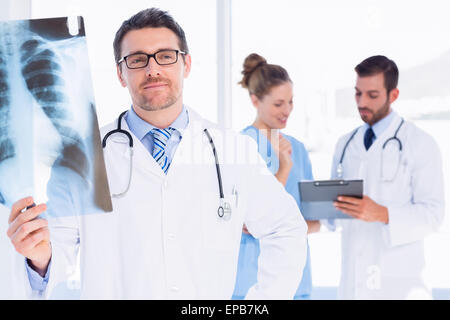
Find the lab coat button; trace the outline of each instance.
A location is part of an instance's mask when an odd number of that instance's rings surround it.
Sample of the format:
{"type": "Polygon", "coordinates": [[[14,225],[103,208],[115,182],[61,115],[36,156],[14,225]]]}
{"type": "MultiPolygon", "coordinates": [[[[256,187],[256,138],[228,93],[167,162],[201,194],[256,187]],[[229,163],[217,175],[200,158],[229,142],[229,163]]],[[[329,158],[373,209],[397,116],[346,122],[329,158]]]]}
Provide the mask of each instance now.
{"type": "Polygon", "coordinates": [[[179,292],[179,288],[175,286],[172,286],[170,290],[175,293],[179,292]]]}

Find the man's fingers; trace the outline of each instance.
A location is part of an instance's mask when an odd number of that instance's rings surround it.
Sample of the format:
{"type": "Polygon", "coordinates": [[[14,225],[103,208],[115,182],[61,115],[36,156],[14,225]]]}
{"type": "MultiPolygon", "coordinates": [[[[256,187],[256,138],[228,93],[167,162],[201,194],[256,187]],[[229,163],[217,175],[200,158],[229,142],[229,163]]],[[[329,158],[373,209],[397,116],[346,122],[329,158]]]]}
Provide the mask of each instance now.
{"type": "Polygon", "coordinates": [[[355,213],[360,214],[360,208],[356,205],[350,203],[340,202],[334,202],[334,205],[337,210],[341,210],[341,211],[345,210],[346,211],[355,213]]]}
{"type": "Polygon", "coordinates": [[[361,214],[357,211],[345,208],[336,207],[336,209],[342,212],[355,218],[360,219],[361,214]]]}
{"type": "Polygon", "coordinates": [[[25,252],[29,251],[35,247],[39,244],[44,241],[48,241],[49,239],[50,234],[48,228],[42,228],[37,231],[33,232],[34,233],[28,235],[22,242],[20,245],[20,249],[25,252]]]}
{"type": "Polygon", "coordinates": [[[17,231],[15,232],[11,238],[11,239],[15,245],[19,244],[20,242],[30,234],[40,229],[48,226],[48,224],[47,220],[41,219],[37,219],[28,222],[18,227],[17,231]]]}
{"type": "Polygon", "coordinates": [[[333,203],[335,207],[337,207],[352,210],[357,211],[359,206],[356,204],[344,202],[336,201],[333,203]]]}
{"type": "Polygon", "coordinates": [[[12,206],[10,215],[8,221],[9,224],[15,220],[16,218],[21,212],[24,209],[28,206],[31,206],[34,202],[32,197],[26,197],[15,202],[12,206]]]}
{"type": "Polygon", "coordinates": [[[361,199],[353,197],[343,196],[338,196],[337,200],[340,202],[345,203],[349,203],[355,205],[359,205],[361,201],[361,199]]]}
{"type": "Polygon", "coordinates": [[[27,210],[16,217],[10,225],[7,232],[8,237],[11,237],[17,230],[20,226],[34,219],[46,210],[46,208],[47,208],[45,204],[41,204],[27,210]]]}

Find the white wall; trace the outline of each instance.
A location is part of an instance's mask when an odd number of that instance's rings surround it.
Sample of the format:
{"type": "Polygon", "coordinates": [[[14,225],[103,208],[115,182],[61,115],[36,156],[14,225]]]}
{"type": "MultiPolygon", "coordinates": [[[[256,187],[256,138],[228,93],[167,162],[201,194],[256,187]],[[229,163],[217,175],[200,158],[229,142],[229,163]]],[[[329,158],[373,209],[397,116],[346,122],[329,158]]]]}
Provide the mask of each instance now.
{"type": "Polygon", "coordinates": [[[31,0],[0,0],[0,20],[8,20],[25,19],[29,19],[31,16],[31,0]]]}

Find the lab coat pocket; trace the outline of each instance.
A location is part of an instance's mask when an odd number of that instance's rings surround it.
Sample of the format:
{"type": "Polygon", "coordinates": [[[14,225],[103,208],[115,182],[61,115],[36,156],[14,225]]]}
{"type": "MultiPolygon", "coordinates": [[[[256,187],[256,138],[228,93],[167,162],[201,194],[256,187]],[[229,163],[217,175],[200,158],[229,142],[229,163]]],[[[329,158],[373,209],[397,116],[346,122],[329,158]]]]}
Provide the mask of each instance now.
{"type": "Polygon", "coordinates": [[[219,212],[220,199],[217,193],[207,193],[203,199],[202,206],[202,219],[203,243],[206,248],[222,251],[232,251],[235,243],[240,241],[240,237],[242,229],[242,220],[239,224],[240,220],[236,203],[235,195],[225,194],[225,206],[230,206],[229,219],[226,218],[227,212],[224,216],[220,210],[219,212]]]}

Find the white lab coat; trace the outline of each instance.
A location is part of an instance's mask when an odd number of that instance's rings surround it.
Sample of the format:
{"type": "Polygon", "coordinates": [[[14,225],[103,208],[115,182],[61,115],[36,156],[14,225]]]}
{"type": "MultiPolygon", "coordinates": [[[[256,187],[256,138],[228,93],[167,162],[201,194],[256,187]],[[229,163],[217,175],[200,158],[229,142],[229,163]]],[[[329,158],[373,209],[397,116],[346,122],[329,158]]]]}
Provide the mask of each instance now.
{"type": "MultiPolygon", "coordinates": [[[[73,272],[78,249],[81,257],[81,299],[231,299],[234,286],[240,240],[243,223],[247,225],[248,230],[261,241],[261,254],[259,260],[258,282],[248,293],[248,298],[271,299],[291,299],[297,289],[306,257],[306,225],[294,200],[268,170],[257,152],[256,144],[249,138],[233,133],[222,135],[218,127],[202,119],[189,107],[189,124],[177,149],[166,177],[151,155],[133,134],[134,148],[132,179],[130,190],[123,198],[113,199],[113,213],[87,214],[89,210],[81,207],[77,198],[78,190],[72,185],[70,194],[60,195],[55,201],[61,202],[57,207],[74,211],[68,217],[49,218],[53,254],[49,281],[44,297],[58,298],[58,287],[67,285],[67,275],[73,272]],[[221,165],[224,193],[233,210],[230,221],[218,219],[219,190],[215,164],[211,146],[203,131],[207,127],[214,140],[221,165]],[[248,156],[235,152],[235,146],[248,156]],[[238,195],[232,195],[233,186],[238,195]],[[66,203],[73,203],[73,208],[68,207],[66,203]]],[[[123,191],[127,184],[130,154],[126,138],[122,135],[113,135],[108,140],[104,153],[110,190],[114,193],[123,191]]],[[[102,136],[118,126],[116,121],[101,130],[102,136]]],[[[64,184],[70,171],[59,178],[64,184]]],[[[129,131],[124,119],[121,126],[129,131]]]]}
{"type": "MultiPolygon", "coordinates": [[[[378,137],[367,152],[363,144],[364,128],[360,127],[353,140],[349,144],[343,162],[343,179],[364,179],[364,193],[377,203],[388,208],[389,220],[388,225],[378,222],[366,222],[359,220],[341,220],[336,222],[342,225],[342,255],[341,275],[338,296],[343,299],[388,299],[429,298],[429,292],[423,282],[422,275],[425,266],[424,253],[424,237],[439,228],[444,216],[444,198],[443,175],[440,151],[433,138],[407,120],[398,132],[398,136],[403,145],[399,168],[393,182],[382,182],[381,177],[381,160],[382,146],[386,140],[393,136],[401,121],[400,115],[394,114],[394,118],[388,128],[378,137]]],[[[345,144],[353,131],[339,139],[335,151],[332,168],[332,177],[337,178],[336,169],[345,144]]],[[[394,158],[392,152],[399,154],[395,143],[390,142],[384,156],[394,158]]]]}

